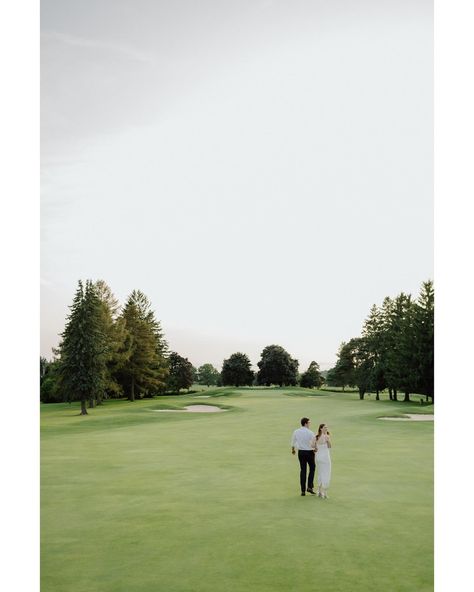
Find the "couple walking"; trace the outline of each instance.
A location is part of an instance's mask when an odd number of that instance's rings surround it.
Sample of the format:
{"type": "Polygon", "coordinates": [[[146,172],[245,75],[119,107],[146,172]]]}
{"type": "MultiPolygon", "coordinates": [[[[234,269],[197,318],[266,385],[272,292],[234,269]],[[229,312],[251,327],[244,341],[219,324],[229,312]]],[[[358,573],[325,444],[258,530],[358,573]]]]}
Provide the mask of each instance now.
{"type": "Polygon", "coordinates": [[[301,428],[297,429],[293,432],[291,443],[291,452],[294,455],[298,449],[298,457],[300,465],[300,475],[301,495],[305,496],[307,490],[310,494],[317,495],[324,499],[328,499],[327,492],[329,486],[331,474],[331,460],[329,450],[331,446],[330,434],[327,428],[326,424],[320,424],[317,435],[309,429],[311,421],[309,418],[303,417],[301,420],[301,428]],[[317,492],[314,491],[314,477],[316,465],[318,469],[317,478],[318,485],[317,492]],[[307,464],[309,467],[309,473],[306,487],[306,482],[307,464]]]}

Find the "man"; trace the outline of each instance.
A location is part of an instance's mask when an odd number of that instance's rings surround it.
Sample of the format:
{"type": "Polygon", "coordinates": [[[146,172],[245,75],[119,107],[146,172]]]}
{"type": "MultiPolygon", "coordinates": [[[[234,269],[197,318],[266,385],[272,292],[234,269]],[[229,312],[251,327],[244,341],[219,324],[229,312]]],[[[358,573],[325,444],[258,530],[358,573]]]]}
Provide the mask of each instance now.
{"type": "Polygon", "coordinates": [[[294,456],[297,448],[298,450],[298,457],[300,465],[300,474],[301,496],[306,496],[306,491],[315,496],[314,487],[315,459],[316,445],[315,434],[309,428],[311,422],[309,418],[303,417],[301,420],[301,428],[296,429],[293,433],[291,443],[291,452],[294,456]],[[308,483],[306,488],[306,477],[307,465],[309,465],[308,483]]]}

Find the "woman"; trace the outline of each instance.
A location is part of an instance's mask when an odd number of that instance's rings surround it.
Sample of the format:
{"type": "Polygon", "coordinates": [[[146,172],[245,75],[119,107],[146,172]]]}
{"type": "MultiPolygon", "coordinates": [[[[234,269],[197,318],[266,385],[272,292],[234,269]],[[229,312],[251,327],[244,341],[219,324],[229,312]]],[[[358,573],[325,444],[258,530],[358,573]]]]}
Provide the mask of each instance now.
{"type": "Polygon", "coordinates": [[[323,499],[328,499],[327,490],[329,487],[331,475],[331,461],[329,449],[331,448],[331,443],[330,434],[327,428],[326,424],[320,424],[316,438],[316,444],[317,450],[315,459],[317,468],[317,480],[318,484],[317,495],[323,499]]]}

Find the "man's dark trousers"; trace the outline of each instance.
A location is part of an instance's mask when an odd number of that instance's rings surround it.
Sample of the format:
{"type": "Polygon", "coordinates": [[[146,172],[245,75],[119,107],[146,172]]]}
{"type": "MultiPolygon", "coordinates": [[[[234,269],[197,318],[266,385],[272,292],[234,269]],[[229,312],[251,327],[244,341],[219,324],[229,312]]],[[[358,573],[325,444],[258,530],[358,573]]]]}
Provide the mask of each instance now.
{"type": "Polygon", "coordinates": [[[315,455],[314,450],[298,450],[298,457],[300,464],[301,469],[300,472],[300,479],[301,491],[303,494],[306,490],[306,478],[307,464],[309,465],[308,488],[313,489],[314,485],[315,463],[315,455]]]}

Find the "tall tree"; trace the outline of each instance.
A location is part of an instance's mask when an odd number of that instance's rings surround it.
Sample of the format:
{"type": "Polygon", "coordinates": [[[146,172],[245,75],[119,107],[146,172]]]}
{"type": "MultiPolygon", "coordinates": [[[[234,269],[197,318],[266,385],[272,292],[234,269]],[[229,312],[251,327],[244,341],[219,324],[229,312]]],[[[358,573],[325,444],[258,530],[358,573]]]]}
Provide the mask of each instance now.
{"type": "Polygon", "coordinates": [[[370,389],[375,390],[376,394],[376,400],[380,400],[380,391],[386,387],[385,370],[386,350],[384,336],[382,314],[380,309],[374,304],[371,309],[368,317],[363,324],[362,337],[364,340],[364,347],[366,356],[371,359],[371,368],[370,389]]]}
{"type": "Polygon", "coordinates": [[[181,356],[175,352],[171,352],[168,358],[169,372],[167,379],[167,388],[172,392],[178,393],[182,389],[189,389],[193,383],[194,376],[192,363],[188,359],[181,356]]]}
{"type": "Polygon", "coordinates": [[[228,359],[224,359],[221,375],[221,381],[223,386],[233,386],[238,387],[243,386],[252,385],[254,377],[254,373],[251,369],[251,363],[247,355],[240,352],[232,354],[228,359]]]}
{"type": "Polygon", "coordinates": [[[140,318],[148,324],[152,330],[155,338],[155,347],[158,355],[164,358],[166,358],[169,352],[168,345],[163,332],[160,321],[156,319],[154,311],[152,310],[151,303],[145,294],[138,290],[133,290],[129,297],[129,301],[134,303],[138,310],[140,318]]]}
{"type": "Polygon", "coordinates": [[[350,353],[352,360],[352,366],[353,368],[351,373],[353,382],[358,388],[360,400],[364,399],[365,393],[371,388],[374,368],[374,360],[367,339],[363,337],[359,338],[354,338],[349,341],[347,345],[347,349],[350,353]]]}
{"type": "Polygon", "coordinates": [[[59,377],[58,387],[66,400],[71,401],[77,400],[81,402],[81,415],[87,414],[86,405],[87,400],[92,401],[100,397],[104,387],[107,349],[106,338],[102,329],[102,306],[92,281],[87,280],[85,285],[80,281],[73,301],[59,348],[60,362],[58,371],[59,377]]]}
{"type": "Polygon", "coordinates": [[[412,303],[411,296],[402,292],[393,300],[388,312],[388,316],[386,320],[386,334],[385,338],[388,346],[386,353],[386,368],[385,373],[388,386],[393,388],[394,400],[397,400],[397,391],[402,390],[405,394],[405,400],[409,400],[409,392],[413,392],[414,382],[415,378],[412,371],[411,332],[408,325],[411,321],[411,313],[412,303]]]}
{"type": "Polygon", "coordinates": [[[206,363],[198,368],[198,383],[202,385],[213,386],[218,385],[219,376],[219,372],[211,363],[206,363]]]}
{"type": "MultiPolygon", "coordinates": [[[[117,398],[123,395],[123,389],[118,378],[118,374],[130,357],[131,352],[129,346],[130,341],[127,338],[127,332],[125,322],[123,318],[119,317],[120,306],[118,301],[105,281],[99,280],[94,284],[102,306],[102,323],[103,331],[106,337],[107,344],[106,367],[104,386],[104,398],[117,398]]],[[[97,402],[101,404],[101,397],[97,402]]]]}
{"type": "Polygon", "coordinates": [[[259,371],[257,375],[257,384],[269,386],[275,384],[282,386],[293,386],[297,384],[298,378],[298,361],[292,358],[288,352],[282,347],[278,345],[269,345],[262,350],[261,359],[258,363],[259,371]]]}
{"type": "Polygon", "coordinates": [[[413,353],[417,370],[417,391],[434,400],[434,289],[432,280],[424,282],[414,308],[415,345],[413,353]]]}
{"type": "Polygon", "coordinates": [[[312,361],[309,366],[306,372],[303,373],[300,380],[300,386],[306,388],[318,388],[322,385],[323,381],[319,366],[316,361],[312,361]]]}
{"type": "Polygon", "coordinates": [[[160,324],[155,318],[149,302],[144,293],[134,290],[128,298],[121,315],[125,325],[126,335],[124,350],[129,353],[127,361],[118,373],[119,379],[130,401],[134,401],[137,396],[151,396],[166,388],[166,378],[168,374],[168,364],[165,357],[166,343],[163,338],[160,324]]]}

